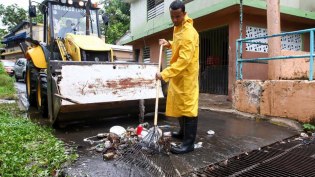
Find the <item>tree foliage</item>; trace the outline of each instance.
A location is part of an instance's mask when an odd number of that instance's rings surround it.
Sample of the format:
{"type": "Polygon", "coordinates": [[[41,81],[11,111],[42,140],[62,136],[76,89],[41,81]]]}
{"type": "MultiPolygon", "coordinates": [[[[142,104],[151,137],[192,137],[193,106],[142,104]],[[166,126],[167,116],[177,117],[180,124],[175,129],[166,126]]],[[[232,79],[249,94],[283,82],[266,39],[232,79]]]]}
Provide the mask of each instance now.
{"type": "Polygon", "coordinates": [[[11,29],[22,21],[27,19],[27,13],[24,9],[19,7],[17,4],[12,4],[14,5],[10,5],[6,7],[5,7],[2,5],[1,4],[0,11],[0,15],[2,19],[2,23],[6,26],[8,26],[9,31],[11,29]]]}
{"type": "Polygon", "coordinates": [[[44,23],[44,16],[39,9],[41,8],[39,4],[35,7],[37,8],[37,12],[36,10],[37,14],[36,12],[37,16],[33,18],[32,17],[32,21],[38,23],[44,23]]]}
{"type": "MultiPolygon", "coordinates": [[[[1,4],[0,7],[0,17],[2,18],[1,22],[6,26],[7,26],[9,30],[10,30],[18,24],[23,21],[28,20],[28,12],[24,9],[20,7],[16,4],[13,4],[6,7],[5,6],[1,4]]],[[[37,9],[37,17],[36,17],[32,19],[33,22],[42,23],[43,21],[43,16],[38,9],[40,8],[38,6],[37,9]]]]}
{"type": "MultiPolygon", "coordinates": [[[[10,5],[6,7],[2,4],[0,4],[0,12],[1,22],[9,29],[0,28],[0,41],[2,41],[4,36],[8,34],[8,30],[10,30],[23,21],[27,21],[28,19],[28,12],[24,9],[20,7],[16,4],[10,5]]],[[[39,6],[37,6],[37,17],[33,18],[32,21],[38,23],[43,23],[43,14],[41,14],[39,10],[39,6]]],[[[0,48],[3,47],[4,47],[4,45],[0,43],[0,48]]]]}
{"type": "MultiPolygon", "coordinates": [[[[5,30],[7,29],[1,29],[0,27],[0,41],[2,41],[4,36],[7,34],[9,33],[5,30]]],[[[4,44],[0,43],[0,48],[3,48],[4,46],[4,44]]]]}
{"type": "Polygon", "coordinates": [[[105,32],[106,43],[110,43],[113,44],[121,37],[125,34],[128,29],[129,31],[130,21],[130,5],[120,0],[103,0],[104,7],[103,10],[105,10],[105,15],[110,18],[109,19],[109,23],[106,27],[103,23],[101,26],[101,31],[103,35],[105,32]]]}

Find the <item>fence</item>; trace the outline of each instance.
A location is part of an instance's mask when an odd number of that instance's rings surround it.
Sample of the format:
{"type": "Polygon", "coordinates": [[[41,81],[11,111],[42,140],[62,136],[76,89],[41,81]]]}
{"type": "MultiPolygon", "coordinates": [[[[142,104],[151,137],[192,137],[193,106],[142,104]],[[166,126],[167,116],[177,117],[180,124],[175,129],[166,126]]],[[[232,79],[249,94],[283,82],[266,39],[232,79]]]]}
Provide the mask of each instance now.
{"type": "Polygon", "coordinates": [[[260,63],[267,64],[267,61],[274,60],[284,60],[289,59],[306,58],[310,58],[309,76],[309,80],[311,81],[313,80],[314,66],[314,34],[315,28],[311,28],[313,29],[298,30],[300,31],[287,32],[273,35],[265,36],[250,38],[238,39],[236,42],[236,80],[242,80],[243,78],[243,64],[246,63],[260,63]],[[266,58],[262,58],[246,59],[242,57],[243,53],[243,44],[250,43],[248,44],[268,45],[268,43],[266,42],[257,42],[257,40],[266,39],[276,37],[282,37],[288,35],[303,34],[305,33],[309,33],[310,35],[310,54],[308,55],[302,55],[282,56],[270,57],[266,58]]]}

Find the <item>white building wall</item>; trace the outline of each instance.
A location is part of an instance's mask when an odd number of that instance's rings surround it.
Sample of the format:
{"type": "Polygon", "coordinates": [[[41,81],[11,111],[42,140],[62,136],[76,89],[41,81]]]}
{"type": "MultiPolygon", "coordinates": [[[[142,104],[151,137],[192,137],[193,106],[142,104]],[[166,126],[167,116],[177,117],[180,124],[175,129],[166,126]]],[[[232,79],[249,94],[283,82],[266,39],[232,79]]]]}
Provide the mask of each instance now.
{"type": "Polygon", "coordinates": [[[137,31],[137,29],[141,26],[142,26],[146,23],[147,19],[147,5],[146,0],[137,0],[132,2],[130,8],[131,8],[130,15],[131,22],[130,25],[130,30],[132,34],[137,31]]]}

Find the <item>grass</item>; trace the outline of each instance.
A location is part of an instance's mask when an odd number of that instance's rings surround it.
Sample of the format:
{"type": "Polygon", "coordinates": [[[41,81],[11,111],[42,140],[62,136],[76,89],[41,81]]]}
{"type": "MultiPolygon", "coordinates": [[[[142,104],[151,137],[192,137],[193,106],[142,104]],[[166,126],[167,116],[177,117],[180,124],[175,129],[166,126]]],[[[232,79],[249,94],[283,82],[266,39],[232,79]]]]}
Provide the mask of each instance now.
{"type": "Polygon", "coordinates": [[[10,77],[5,71],[2,65],[2,63],[0,63],[0,99],[16,99],[15,92],[16,94],[16,91],[14,87],[14,78],[10,77]]]}
{"type": "Polygon", "coordinates": [[[54,176],[57,170],[62,168],[62,165],[67,162],[71,162],[77,158],[77,155],[73,153],[69,153],[65,148],[65,144],[52,135],[52,129],[46,127],[42,127],[30,121],[29,119],[23,118],[21,113],[18,109],[16,104],[0,104],[0,176],[54,176]]]}
{"type": "MultiPolygon", "coordinates": [[[[54,176],[57,174],[57,170],[61,169],[67,162],[71,162],[77,158],[77,154],[73,153],[72,149],[66,147],[64,143],[53,136],[53,130],[50,128],[41,126],[24,117],[24,112],[19,111],[17,104],[0,104],[0,177],[13,176],[54,176]]],[[[15,94],[14,83],[13,79],[8,76],[4,71],[2,66],[0,66],[0,98],[13,98],[15,94]]]]}
{"type": "Polygon", "coordinates": [[[303,128],[305,131],[309,131],[314,132],[315,130],[315,126],[311,124],[307,123],[305,124],[303,124],[303,128]]]}

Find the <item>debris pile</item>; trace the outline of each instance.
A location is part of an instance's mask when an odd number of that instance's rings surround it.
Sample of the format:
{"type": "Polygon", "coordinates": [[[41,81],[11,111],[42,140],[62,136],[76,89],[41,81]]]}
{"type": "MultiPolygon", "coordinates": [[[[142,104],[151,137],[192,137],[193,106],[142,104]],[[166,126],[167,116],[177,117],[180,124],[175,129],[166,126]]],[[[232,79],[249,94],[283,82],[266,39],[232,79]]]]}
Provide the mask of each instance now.
{"type": "MultiPolygon", "coordinates": [[[[115,126],[111,127],[109,133],[98,133],[97,135],[90,137],[84,139],[83,141],[93,146],[88,150],[97,152],[103,154],[103,160],[109,160],[116,159],[121,156],[130,148],[135,145],[141,141],[145,141],[144,137],[148,134],[150,125],[146,121],[146,123],[139,124],[136,128],[132,127],[127,127],[127,129],[121,126],[115,126]]],[[[170,130],[161,132],[161,137],[158,142],[160,146],[162,151],[168,154],[170,151],[171,146],[178,146],[178,142],[171,142],[172,139],[170,130]]],[[[202,148],[204,143],[199,142],[194,145],[195,149],[202,148]]],[[[166,125],[162,125],[158,127],[167,130],[175,126],[166,125]]]]}
{"type": "MultiPolygon", "coordinates": [[[[84,139],[84,142],[88,143],[94,146],[88,150],[94,150],[99,153],[103,153],[103,159],[108,160],[115,159],[122,155],[125,151],[125,150],[134,145],[140,141],[148,134],[148,129],[149,125],[148,123],[139,124],[138,128],[130,127],[126,129],[120,126],[115,126],[111,127],[109,133],[100,133],[95,136],[89,137],[84,139]]],[[[169,152],[170,146],[170,142],[171,138],[169,132],[165,132],[159,142],[161,146],[165,151],[169,152]]]]}
{"type": "Polygon", "coordinates": [[[306,133],[302,132],[301,134],[300,132],[300,136],[295,138],[294,140],[298,141],[302,141],[302,144],[307,145],[315,144],[315,133],[311,132],[313,133],[306,133]]]}

